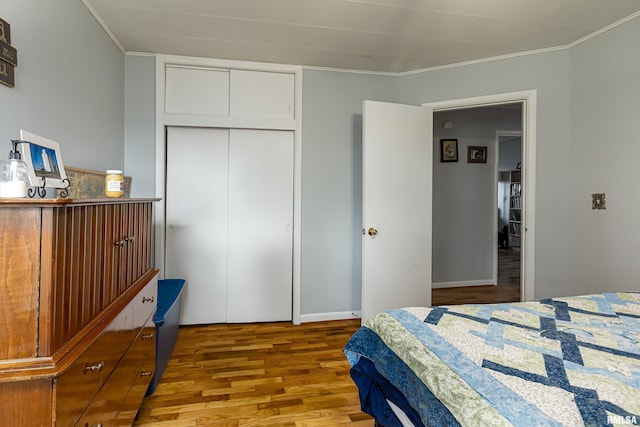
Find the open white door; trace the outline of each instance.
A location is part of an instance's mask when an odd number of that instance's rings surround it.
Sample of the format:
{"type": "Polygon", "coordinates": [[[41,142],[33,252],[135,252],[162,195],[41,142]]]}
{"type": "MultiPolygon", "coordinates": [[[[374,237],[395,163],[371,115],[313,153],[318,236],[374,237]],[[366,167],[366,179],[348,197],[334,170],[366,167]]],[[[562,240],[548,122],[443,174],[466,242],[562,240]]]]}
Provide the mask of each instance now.
{"type": "Polygon", "coordinates": [[[390,309],[411,306],[427,306],[431,304],[432,190],[432,159],[433,155],[432,130],[432,108],[368,101],[363,102],[363,189],[362,318],[363,322],[378,313],[390,309]]]}

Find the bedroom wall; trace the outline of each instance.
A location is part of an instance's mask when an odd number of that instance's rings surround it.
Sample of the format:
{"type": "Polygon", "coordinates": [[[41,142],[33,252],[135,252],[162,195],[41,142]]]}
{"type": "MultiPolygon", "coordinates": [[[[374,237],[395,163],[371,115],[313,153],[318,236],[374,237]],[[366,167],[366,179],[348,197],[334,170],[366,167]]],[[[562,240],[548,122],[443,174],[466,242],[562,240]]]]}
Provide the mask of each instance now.
{"type": "Polygon", "coordinates": [[[571,106],[569,152],[570,186],[565,205],[571,220],[568,225],[569,241],[569,257],[567,266],[570,281],[583,293],[624,290],[640,290],[640,265],[638,258],[640,243],[640,223],[637,216],[640,211],[640,190],[637,173],[640,156],[640,59],[637,43],[640,38],[640,18],[636,18],[571,49],[570,90],[571,106]],[[606,210],[591,210],[591,193],[606,193],[606,210]]]}
{"type": "Polygon", "coordinates": [[[433,158],[433,237],[432,280],[434,287],[464,286],[494,284],[497,250],[495,243],[497,213],[496,150],[496,132],[500,130],[521,131],[521,109],[487,107],[434,113],[433,158]],[[440,142],[442,138],[458,140],[459,162],[440,162],[440,142]],[[467,163],[467,150],[469,146],[487,146],[487,163],[467,163]],[[442,124],[446,121],[453,122],[453,128],[445,129],[442,124]]]}
{"type": "Polygon", "coordinates": [[[301,310],[303,321],[314,319],[313,315],[325,313],[347,313],[360,310],[361,301],[362,153],[362,100],[395,101],[397,96],[397,77],[371,74],[316,70],[304,70],[303,77],[302,218],[301,257],[301,310]]]}
{"type": "Polygon", "coordinates": [[[569,191],[569,108],[569,50],[554,51],[409,74],[400,78],[399,99],[403,102],[412,104],[534,89],[537,89],[537,172],[535,213],[536,217],[536,240],[535,296],[553,296],[574,293],[574,288],[568,280],[568,238],[569,214],[564,208],[569,191]]]}
{"type": "Polygon", "coordinates": [[[155,164],[155,92],[156,88],[155,77],[156,56],[142,55],[125,55],[125,131],[124,135],[125,145],[125,172],[133,177],[131,193],[132,197],[155,197],[155,164]]]}
{"type": "Polygon", "coordinates": [[[6,158],[10,147],[10,139],[19,138],[19,129],[23,128],[56,141],[61,145],[62,157],[65,165],[89,169],[123,168],[124,164],[124,145],[123,138],[124,122],[123,105],[124,89],[124,55],[100,26],[84,5],[79,1],[3,0],[0,16],[11,25],[12,44],[18,51],[18,66],[15,71],[16,88],[0,86],[0,158],[6,158]]]}

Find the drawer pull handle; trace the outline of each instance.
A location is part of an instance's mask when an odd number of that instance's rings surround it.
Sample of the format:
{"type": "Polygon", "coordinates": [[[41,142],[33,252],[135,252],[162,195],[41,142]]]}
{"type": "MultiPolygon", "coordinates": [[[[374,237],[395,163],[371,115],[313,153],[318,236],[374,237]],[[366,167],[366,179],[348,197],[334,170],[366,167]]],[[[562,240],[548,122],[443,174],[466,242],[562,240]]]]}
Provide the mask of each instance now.
{"type": "Polygon", "coordinates": [[[143,295],[142,299],[142,303],[151,302],[153,303],[154,302],[154,298],[153,296],[151,297],[144,297],[143,295]]]}
{"type": "Polygon", "coordinates": [[[145,334],[141,336],[141,339],[144,340],[148,340],[153,338],[154,336],[154,334],[152,333],[148,333],[150,334],[145,334]]]}
{"type": "Polygon", "coordinates": [[[128,236],[124,238],[115,242],[114,243],[115,246],[118,246],[123,247],[129,243],[133,244],[135,241],[135,236],[128,236]]]}
{"type": "Polygon", "coordinates": [[[151,376],[153,372],[151,371],[141,371],[140,374],[141,379],[142,377],[146,377],[151,376]]]}
{"type": "Polygon", "coordinates": [[[92,425],[91,427],[101,427],[103,426],[102,422],[100,422],[96,425],[92,425]]]}
{"type": "Polygon", "coordinates": [[[86,374],[90,372],[101,372],[105,365],[103,361],[100,361],[99,363],[91,365],[87,364],[84,369],[83,373],[86,374]]]}

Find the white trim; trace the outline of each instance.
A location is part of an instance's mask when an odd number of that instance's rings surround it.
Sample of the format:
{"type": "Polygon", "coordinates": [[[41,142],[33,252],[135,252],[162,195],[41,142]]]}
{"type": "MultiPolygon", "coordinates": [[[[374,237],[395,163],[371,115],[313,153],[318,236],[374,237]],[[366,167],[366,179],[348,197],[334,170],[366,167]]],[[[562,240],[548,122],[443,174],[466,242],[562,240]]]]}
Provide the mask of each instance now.
{"type": "Polygon", "coordinates": [[[301,322],[304,323],[324,321],[342,320],[349,319],[354,319],[361,318],[361,311],[356,311],[334,312],[322,313],[304,314],[300,316],[301,318],[301,322]]]}
{"type": "Polygon", "coordinates": [[[567,45],[565,46],[561,46],[514,53],[490,57],[467,61],[420,69],[403,72],[396,74],[399,76],[404,76],[432,71],[442,70],[484,63],[509,59],[525,56],[540,54],[564,50],[571,48],[567,45]]]}
{"type": "Polygon", "coordinates": [[[166,66],[179,66],[191,68],[205,68],[228,69],[239,70],[262,71],[290,73],[295,73],[302,70],[302,66],[296,65],[256,62],[212,58],[192,57],[176,55],[162,55],[160,54],[156,57],[166,66]]]}
{"type": "MultiPolygon", "coordinates": [[[[521,137],[521,148],[522,146],[522,131],[497,130],[495,140],[495,151],[496,155],[495,158],[494,201],[494,206],[498,206],[498,193],[497,189],[499,181],[499,143],[500,137],[521,137]]],[[[495,240],[494,244],[495,252],[495,258],[493,263],[494,267],[494,278],[496,285],[498,282],[498,245],[497,236],[500,229],[499,226],[499,215],[496,215],[496,220],[494,224],[495,227],[494,232],[495,240]]]]}
{"type": "Polygon", "coordinates": [[[472,280],[468,281],[448,282],[437,282],[432,283],[432,289],[449,288],[461,287],[480,286],[486,286],[490,285],[495,286],[496,282],[491,279],[487,279],[485,280],[472,280]]]}
{"type": "Polygon", "coordinates": [[[607,26],[606,26],[575,41],[566,45],[567,48],[571,48],[602,34],[623,24],[635,18],[640,16],[640,11],[638,11],[607,26]]]}
{"type": "Polygon", "coordinates": [[[535,292],[535,225],[536,139],[537,107],[537,90],[522,91],[432,102],[421,104],[426,107],[432,108],[434,112],[498,105],[516,102],[522,102],[522,140],[523,146],[522,155],[524,206],[522,217],[524,232],[522,239],[521,274],[521,301],[534,300],[535,292]]]}
{"type": "Polygon", "coordinates": [[[121,51],[124,54],[126,54],[126,50],[107,24],[98,13],[93,6],[88,0],[81,0],[96,20],[112,40],[121,51]]]}
{"type": "Polygon", "coordinates": [[[156,233],[155,249],[157,266],[160,270],[160,277],[164,279],[165,253],[165,229],[166,213],[165,200],[166,154],[165,127],[170,125],[218,127],[234,127],[294,130],[294,204],[292,292],[292,319],[294,324],[300,324],[301,320],[300,308],[301,268],[301,192],[302,174],[301,170],[302,160],[302,67],[288,65],[189,57],[170,55],[155,55],[156,59],[156,148],[155,152],[156,166],[156,197],[163,199],[157,204],[155,229],[156,233]],[[257,119],[252,122],[239,118],[199,117],[170,114],[164,113],[165,97],[165,67],[168,65],[191,67],[201,67],[291,73],[295,75],[295,101],[294,110],[295,118],[291,120],[265,119],[257,119]]]}
{"type": "Polygon", "coordinates": [[[295,119],[260,118],[244,117],[218,116],[211,116],[182,114],[164,113],[162,116],[163,123],[167,126],[213,127],[220,128],[264,129],[265,130],[295,130],[297,125],[295,119]]]}

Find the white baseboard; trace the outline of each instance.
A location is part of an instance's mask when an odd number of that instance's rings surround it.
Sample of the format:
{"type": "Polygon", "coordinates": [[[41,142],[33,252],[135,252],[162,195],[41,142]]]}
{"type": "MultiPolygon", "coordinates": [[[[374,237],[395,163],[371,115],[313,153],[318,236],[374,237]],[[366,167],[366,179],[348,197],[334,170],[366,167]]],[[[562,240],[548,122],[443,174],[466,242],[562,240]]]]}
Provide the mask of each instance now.
{"type": "Polygon", "coordinates": [[[302,323],[315,322],[322,321],[341,320],[350,319],[361,318],[361,310],[356,311],[336,312],[323,313],[305,314],[301,314],[300,319],[302,323]]]}
{"type": "Polygon", "coordinates": [[[478,280],[455,282],[446,282],[432,283],[432,289],[443,288],[463,287],[472,286],[479,286],[496,285],[496,281],[489,279],[483,280],[478,280]]]}

